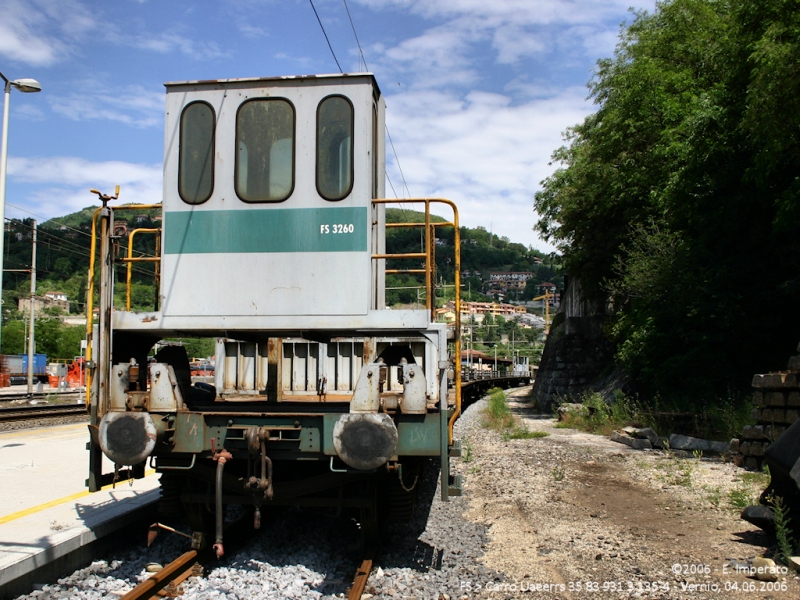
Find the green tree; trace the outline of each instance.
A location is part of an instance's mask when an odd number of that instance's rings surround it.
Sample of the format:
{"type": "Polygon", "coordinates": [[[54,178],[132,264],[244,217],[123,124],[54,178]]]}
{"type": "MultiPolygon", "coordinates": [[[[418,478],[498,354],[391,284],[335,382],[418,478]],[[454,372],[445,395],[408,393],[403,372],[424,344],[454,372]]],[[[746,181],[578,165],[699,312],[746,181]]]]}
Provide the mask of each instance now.
{"type": "Polygon", "coordinates": [[[668,0],[657,4],[654,13],[638,12],[624,30],[613,58],[600,61],[589,88],[599,110],[566,132],[566,144],[552,155],[559,167],[535,198],[539,231],[562,250],[567,271],[579,277],[587,296],[602,301],[611,298],[615,309],[611,332],[619,348],[617,357],[650,393],[722,394],[732,387],[746,388],[753,373],[781,367],[800,337],[800,315],[796,309],[800,293],[800,178],[800,143],[796,134],[800,126],[800,68],[796,59],[800,45],[800,18],[796,3],[782,0],[668,0]]]}

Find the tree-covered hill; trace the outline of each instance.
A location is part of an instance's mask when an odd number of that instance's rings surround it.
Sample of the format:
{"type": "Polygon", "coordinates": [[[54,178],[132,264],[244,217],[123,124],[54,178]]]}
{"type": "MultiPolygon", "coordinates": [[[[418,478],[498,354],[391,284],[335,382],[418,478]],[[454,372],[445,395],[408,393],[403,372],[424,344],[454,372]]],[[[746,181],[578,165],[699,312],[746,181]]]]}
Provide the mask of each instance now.
{"type": "MultiPolygon", "coordinates": [[[[85,314],[89,254],[94,206],[39,224],[37,230],[37,296],[52,291],[64,292],[69,297],[71,314],[85,314]]],[[[517,296],[531,298],[536,291],[535,284],[550,281],[560,285],[559,263],[556,255],[547,255],[479,228],[462,228],[462,269],[473,275],[463,282],[463,295],[474,300],[492,299],[480,293],[485,285],[479,274],[488,280],[489,272],[500,270],[529,271],[535,274],[527,291],[517,296]]],[[[19,299],[30,296],[30,275],[32,220],[11,220],[6,233],[6,269],[19,269],[6,272],[3,281],[3,321],[2,352],[13,354],[23,352],[25,327],[22,314],[17,309],[19,299]]],[[[50,356],[68,357],[78,354],[78,342],[83,336],[83,327],[57,328],[61,310],[49,310],[50,314],[37,315],[37,351],[46,351],[50,356]],[[70,340],[59,347],[58,339],[70,340]]],[[[452,297],[454,234],[452,228],[439,228],[436,234],[439,240],[436,246],[437,281],[440,286],[436,299],[439,306],[452,297]]],[[[387,276],[387,305],[410,304],[420,299],[424,302],[424,280],[418,275],[391,275],[387,276]]],[[[152,309],[154,296],[152,264],[140,263],[133,267],[132,309],[152,309]]],[[[420,252],[424,228],[388,228],[387,233],[387,251],[391,253],[420,252]]],[[[128,229],[159,227],[158,210],[140,211],[116,210],[115,223],[128,229]]],[[[387,207],[387,222],[423,222],[424,213],[387,207]]],[[[152,257],[155,253],[155,235],[143,233],[135,238],[134,255],[152,257]]],[[[115,305],[121,309],[125,306],[126,267],[118,263],[115,305]]],[[[422,262],[413,260],[390,260],[387,267],[400,269],[417,268],[422,262]]],[[[120,237],[118,253],[127,254],[127,234],[120,237]]],[[[433,216],[433,222],[443,222],[444,218],[433,216]]]]}

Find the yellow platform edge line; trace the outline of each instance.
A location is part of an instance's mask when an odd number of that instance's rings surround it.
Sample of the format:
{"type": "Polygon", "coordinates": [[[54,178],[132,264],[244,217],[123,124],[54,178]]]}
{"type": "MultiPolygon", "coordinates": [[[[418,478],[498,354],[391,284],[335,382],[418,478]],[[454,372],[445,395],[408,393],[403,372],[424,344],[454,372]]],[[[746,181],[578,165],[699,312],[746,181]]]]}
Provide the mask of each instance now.
{"type": "MultiPolygon", "coordinates": [[[[93,493],[88,491],[83,491],[45,503],[4,516],[0,518],[0,525],[37,513],[52,507],[85,497],[93,493]]],[[[114,488],[114,484],[109,484],[100,489],[101,491],[114,488]]],[[[156,470],[150,469],[145,472],[145,477],[154,474],[156,470]]],[[[128,480],[117,482],[117,486],[123,485],[128,480]]]]}

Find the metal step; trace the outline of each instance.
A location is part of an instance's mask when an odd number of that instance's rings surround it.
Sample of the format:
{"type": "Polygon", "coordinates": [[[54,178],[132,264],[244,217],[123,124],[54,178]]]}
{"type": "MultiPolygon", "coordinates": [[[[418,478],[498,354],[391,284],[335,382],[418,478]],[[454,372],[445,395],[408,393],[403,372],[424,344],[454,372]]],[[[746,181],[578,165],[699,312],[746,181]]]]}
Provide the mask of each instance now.
{"type": "Polygon", "coordinates": [[[462,475],[450,475],[449,478],[448,492],[448,496],[462,496],[462,475]]]}
{"type": "Polygon", "coordinates": [[[452,444],[453,445],[449,446],[448,455],[450,457],[462,457],[462,447],[461,440],[454,439],[452,444]]]}

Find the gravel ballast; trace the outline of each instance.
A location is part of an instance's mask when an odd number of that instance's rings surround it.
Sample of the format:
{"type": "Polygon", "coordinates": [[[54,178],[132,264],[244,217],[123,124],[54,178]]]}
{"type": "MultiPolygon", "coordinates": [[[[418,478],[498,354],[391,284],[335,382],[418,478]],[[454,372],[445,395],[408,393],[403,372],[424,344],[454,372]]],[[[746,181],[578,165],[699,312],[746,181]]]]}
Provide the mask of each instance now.
{"type": "MultiPolygon", "coordinates": [[[[420,481],[420,503],[412,523],[391,526],[366,586],[364,598],[396,599],[531,598],[800,598],[800,581],[788,572],[770,586],[740,571],[754,558],[770,552],[770,542],[763,533],[739,519],[739,512],[731,504],[736,494],[758,495],[758,483],[744,481],[734,465],[699,457],[685,459],[660,451],[637,451],[600,436],[555,427],[555,420],[533,414],[522,389],[512,393],[510,403],[522,426],[548,435],[535,439],[509,439],[480,425],[484,400],[472,405],[456,423],[456,435],[463,443],[462,459],[452,459],[453,470],[465,478],[464,496],[443,504],[439,497],[437,465],[432,461],[420,481]]],[[[192,578],[183,584],[184,598],[343,598],[363,554],[355,519],[334,518],[310,510],[288,509],[264,522],[261,532],[237,547],[226,541],[230,556],[209,565],[204,578],[192,578]]],[[[147,563],[165,564],[187,549],[186,540],[164,533],[150,549],[137,544],[22,598],[116,598],[147,577],[147,563]]]]}

